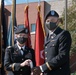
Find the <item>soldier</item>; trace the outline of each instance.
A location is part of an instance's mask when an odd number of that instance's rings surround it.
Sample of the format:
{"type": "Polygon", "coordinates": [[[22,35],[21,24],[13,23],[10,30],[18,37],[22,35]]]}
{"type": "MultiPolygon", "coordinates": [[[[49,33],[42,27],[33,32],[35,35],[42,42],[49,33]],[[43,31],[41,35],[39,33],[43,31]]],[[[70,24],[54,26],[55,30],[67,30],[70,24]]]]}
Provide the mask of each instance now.
{"type": "Polygon", "coordinates": [[[28,36],[28,29],[26,28],[17,28],[17,30],[15,32],[17,38],[17,42],[14,46],[10,46],[6,48],[4,61],[4,65],[7,72],[7,75],[30,75],[31,71],[31,67],[35,66],[35,59],[34,50],[30,48],[28,48],[25,44],[27,40],[28,36]],[[33,64],[30,64],[31,63],[33,64]]]}
{"type": "Polygon", "coordinates": [[[43,75],[44,72],[44,75],[70,75],[70,71],[69,60],[69,53],[71,45],[71,38],[70,33],[66,30],[61,29],[58,25],[59,23],[59,15],[56,11],[52,10],[47,14],[47,15],[45,19],[45,25],[47,28],[48,29],[48,33],[45,39],[45,50],[44,48],[45,54],[45,63],[42,65],[41,65],[38,67],[33,68],[32,71],[31,75],[41,75],[39,74],[43,75]]]}

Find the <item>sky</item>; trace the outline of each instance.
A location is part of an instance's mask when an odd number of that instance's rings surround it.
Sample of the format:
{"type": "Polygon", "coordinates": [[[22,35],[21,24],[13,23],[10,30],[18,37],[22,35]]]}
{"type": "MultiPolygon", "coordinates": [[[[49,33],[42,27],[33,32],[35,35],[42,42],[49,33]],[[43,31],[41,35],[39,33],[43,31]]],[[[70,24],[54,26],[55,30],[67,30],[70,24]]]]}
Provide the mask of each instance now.
{"type": "MultiPolygon", "coordinates": [[[[39,0],[20,0],[16,0],[16,4],[25,3],[26,3],[29,2],[27,3],[32,2],[38,2],[39,0]]],[[[12,0],[3,0],[5,1],[5,5],[11,5],[12,4],[12,0]]],[[[41,1],[44,1],[44,0],[40,0],[41,1]]],[[[48,1],[46,0],[45,0],[45,1],[48,1]]]]}
{"type": "MultiPolygon", "coordinates": [[[[16,0],[16,4],[20,4],[20,3],[27,3],[27,2],[29,3],[29,2],[38,2],[38,1],[54,1],[54,0],[16,0]]],[[[12,0],[4,0],[5,1],[5,5],[11,5],[12,4],[12,0]]],[[[55,1],[56,1],[56,0],[55,1]]]]}

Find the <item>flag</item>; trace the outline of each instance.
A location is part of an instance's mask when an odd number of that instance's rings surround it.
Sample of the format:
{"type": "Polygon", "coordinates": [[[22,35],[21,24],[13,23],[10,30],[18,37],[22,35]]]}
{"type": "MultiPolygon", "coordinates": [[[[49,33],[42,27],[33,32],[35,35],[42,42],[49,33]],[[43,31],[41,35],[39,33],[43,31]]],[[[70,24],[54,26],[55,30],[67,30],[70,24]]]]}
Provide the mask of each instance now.
{"type": "Polygon", "coordinates": [[[12,3],[12,12],[10,18],[10,22],[7,35],[8,42],[8,46],[13,46],[14,44],[14,26],[16,26],[16,0],[13,0],[12,3]]]}
{"type": "Polygon", "coordinates": [[[5,11],[4,4],[4,0],[0,0],[0,67],[1,69],[0,74],[3,75],[5,73],[4,70],[4,64],[3,66],[4,62],[4,49],[6,48],[7,40],[7,29],[5,15],[5,11]]]}
{"type": "Polygon", "coordinates": [[[10,22],[7,34],[7,43],[8,41],[7,46],[12,46],[12,16],[10,16],[10,22]]]}
{"type": "Polygon", "coordinates": [[[26,5],[24,11],[24,16],[25,14],[24,19],[24,27],[27,27],[29,32],[28,35],[28,39],[26,45],[31,48],[31,38],[30,31],[29,24],[28,11],[28,5],[26,5]]]}
{"type": "Polygon", "coordinates": [[[36,66],[42,65],[44,62],[44,32],[41,19],[40,12],[40,6],[38,6],[38,10],[36,24],[36,29],[35,42],[35,54],[36,62],[36,66]]]}
{"type": "Polygon", "coordinates": [[[2,22],[3,34],[3,39],[4,43],[3,44],[3,48],[5,49],[7,45],[7,28],[5,15],[5,11],[4,4],[4,0],[2,0],[2,9],[1,13],[2,19],[1,18],[2,22]]]}
{"type": "MultiPolygon", "coordinates": [[[[1,18],[1,12],[2,8],[1,10],[2,5],[2,3],[1,5],[2,0],[0,0],[0,69],[2,66],[2,55],[1,57],[2,53],[2,35],[1,28],[2,30],[1,25],[2,25],[1,18]]],[[[0,73],[1,75],[1,71],[0,73]]]]}

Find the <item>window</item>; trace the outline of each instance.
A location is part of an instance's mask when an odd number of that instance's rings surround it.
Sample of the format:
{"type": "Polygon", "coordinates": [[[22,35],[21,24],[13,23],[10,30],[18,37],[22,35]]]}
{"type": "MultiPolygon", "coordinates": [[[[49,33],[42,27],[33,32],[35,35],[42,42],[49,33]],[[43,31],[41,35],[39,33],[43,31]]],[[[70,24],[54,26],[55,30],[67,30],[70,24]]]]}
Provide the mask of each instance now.
{"type": "Polygon", "coordinates": [[[31,24],[31,32],[34,32],[35,33],[36,28],[36,24],[31,24]]]}
{"type": "Polygon", "coordinates": [[[17,26],[20,28],[24,28],[24,24],[21,24],[17,26]]]}

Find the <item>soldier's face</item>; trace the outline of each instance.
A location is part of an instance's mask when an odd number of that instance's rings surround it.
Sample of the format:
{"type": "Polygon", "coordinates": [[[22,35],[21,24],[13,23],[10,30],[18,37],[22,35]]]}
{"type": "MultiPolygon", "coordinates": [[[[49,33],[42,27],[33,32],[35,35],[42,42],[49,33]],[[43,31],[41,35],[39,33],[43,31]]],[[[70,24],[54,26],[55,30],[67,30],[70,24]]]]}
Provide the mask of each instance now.
{"type": "Polygon", "coordinates": [[[47,19],[45,24],[46,26],[49,30],[53,30],[57,27],[58,23],[58,17],[55,17],[49,16],[47,19]]]}
{"type": "Polygon", "coordinates": [[[20,33],[16,35],[18,37],[16,38],[21,37],[28,38],[28,35],[24,33],[20,33]]]}
{"type": "Polygon", "coordinates": [[[49,16],[46,21],[47,22],[51,22],[58,23],[58,19],[60,18],[56,17],[49,16]]]}
{"type": "Polygon", "coordinates": [[[20,33],[16,35],[17,37],[17,41],[19,45],[24,45],[27,40],[28,36],[28,35],[24,33],[20,33]]]}

